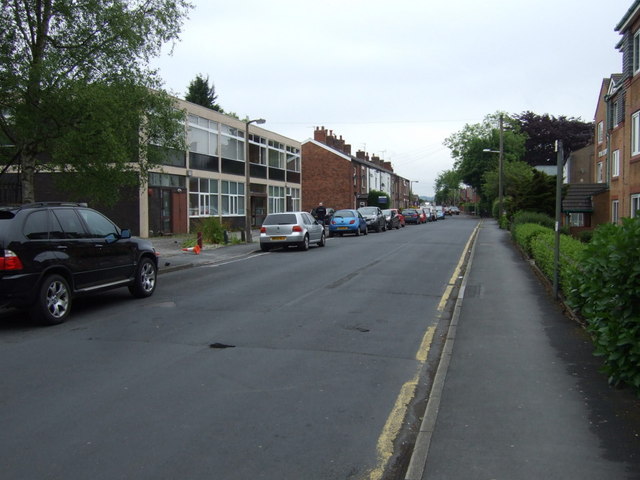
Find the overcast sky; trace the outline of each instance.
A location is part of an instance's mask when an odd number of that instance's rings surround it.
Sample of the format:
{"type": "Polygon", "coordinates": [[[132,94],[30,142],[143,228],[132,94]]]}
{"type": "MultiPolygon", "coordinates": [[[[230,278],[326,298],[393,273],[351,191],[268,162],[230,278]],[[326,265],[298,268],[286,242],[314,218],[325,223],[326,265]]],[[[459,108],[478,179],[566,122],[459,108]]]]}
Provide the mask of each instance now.
{"type": "Polygon", "coordinates": [[[399,0],[245,0],[241,2],[210,0],[192,0],[194,6],[171,56],[167,53],[153,62],[169,91],[183,99],[189,83],[198,74],[209,75],[222,108],[241,117],[266,118],[265,128],[301,142],[312,137],[314,128],[322,125],[352,145],[352,154],[360,149],[391,162],[396,173],[417,183],[413,188],[419,195],[433,195],[437,174],[454,166],[443,140],[468,124],[480,123],[486,115],[499,110],[515,114],[529,110],[538,114],[563,115],[592,122],[602,79],[620,71],[623,57],[615,48],[621,37],[613,29],[634,2],[630,0],[399,0]]]}

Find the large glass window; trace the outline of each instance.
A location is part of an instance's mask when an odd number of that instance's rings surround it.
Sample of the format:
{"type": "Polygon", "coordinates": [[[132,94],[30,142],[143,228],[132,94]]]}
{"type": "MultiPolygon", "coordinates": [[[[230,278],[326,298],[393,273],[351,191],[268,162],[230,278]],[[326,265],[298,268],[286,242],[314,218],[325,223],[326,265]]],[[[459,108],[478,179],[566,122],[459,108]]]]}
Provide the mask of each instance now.
{"type": "Polygon", "coordinates": [[[237,215],[245,215],[245,187],[244,183],[225,181],[221,181],[221,202],[222,214],[230,216],[237,215]]]}
{"type": "Polygon", "coordinates": [[[269,166],[275,168],[284,169],[285,165],[285,156],[284,145],[278,142],[270,140],[269,142],[268,157],[269,166]]]}
{"type": "Polygon", "coordinates": [[[192,177],[189,182],[189,217],[215,216],[218,215],[218,180],[210,179],[198,178],[192,177]]]}
{"type": "Polygon", "coordinates": [[[226,159],[244,161],[244,132],[238,129],[222,124],[220,125],[221,135],[220,139],[221,147],[221,156],[226,159]]]}
{"type": "Polygon", "coordinates": [[[269,204],[269,208],[268,213],[279,213],[285,211],[285,188],[283,187],[269,186],[269,199],[268,197],[269,204]]]}
{"type": "Polygon", "coordinates": [[[287,146],[286,149],[286,154],[287,170],[291,171],[300,172],[300,151],[299,149],[287,146]]]}
{"type": "Polygon", "coordinates": [[[301,208],[300,189],[287,187],[287,197],[289,197],[290,205],[290,209],[293,211],[299,211],[301,208]]]}
{"type": "Polygon", "coordinates": [[[189,151],[205,155],[218,156],[218,123],[193,115],[189,115],[188,139],[189,151]]]}
{"type": "Polygon", "coordinates": [[[267,147],[266,149],[267,140],[264,138],[253,134],[249,134],[250,144],[250,162],[262,165],[267,165],[267,147]]]}

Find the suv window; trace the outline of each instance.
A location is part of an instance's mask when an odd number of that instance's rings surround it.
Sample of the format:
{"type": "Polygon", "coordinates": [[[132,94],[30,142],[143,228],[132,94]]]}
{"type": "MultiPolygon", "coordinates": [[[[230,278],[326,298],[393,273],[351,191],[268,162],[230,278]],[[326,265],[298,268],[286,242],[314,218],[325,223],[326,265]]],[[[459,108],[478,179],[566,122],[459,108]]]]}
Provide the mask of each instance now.
{"type": "Polygon", "coordinates": [[[86,234],[79,218],[73,209],[55,209],[53,211],[55,216],[58,220],[62,228],[64,238],[71,239],[84,238],[86,234]]]}
{"type": "Polygon", "coordinates": [[[30,214],[25,221],[23,228],[23,233],[29,240],[45,240],[49,238],[49,221],[48,223],[49,213],[46,209],[40,211],[36,211],[30,214]]]}
{"type": "Polygon", "coordinates": [[[78,211],[87,224],[91,238],[103,238],[111,234],[118,235],[119,233],[114,224],[105,217],[97,212],[91,210],[79,209],[78,211]]]}

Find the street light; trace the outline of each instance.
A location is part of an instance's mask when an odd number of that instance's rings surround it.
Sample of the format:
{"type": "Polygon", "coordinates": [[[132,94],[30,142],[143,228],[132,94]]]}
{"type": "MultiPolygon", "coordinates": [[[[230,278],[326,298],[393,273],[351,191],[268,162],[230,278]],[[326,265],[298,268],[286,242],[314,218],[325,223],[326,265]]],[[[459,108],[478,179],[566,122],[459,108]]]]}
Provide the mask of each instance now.
{"type": "Polygon", "coordinates": [[[414,183],[419,183],[419,181],[411,181],[410,179],[410,201],[412,202],[411,204],[413,205],[412,198],[411,198],[413,194],[412,185],[414,183]]]}
{"type": "Polygon", "coordinates": [[[499,170],[498,174],[499,180],[498,192],[499,200],[499,215],[498,222],[500,223],[503,213],[503,163],[504,149],[503,130],[504,132],[503,123],[503,116],[504,115],[500,114],[499,121],[499,150],[483,149],[483,152],[498,153],[499,155],[499,170]]]}
{"type": "Polygon", "coordinates": [[[245,122],[245,240],[248,244],[252,242],[251,228],[250,189],[250,170],[249,147],[249,126],[251,123],[264,124],[267,120],[260,118],[258,119],[249,120],[245,122]]]}

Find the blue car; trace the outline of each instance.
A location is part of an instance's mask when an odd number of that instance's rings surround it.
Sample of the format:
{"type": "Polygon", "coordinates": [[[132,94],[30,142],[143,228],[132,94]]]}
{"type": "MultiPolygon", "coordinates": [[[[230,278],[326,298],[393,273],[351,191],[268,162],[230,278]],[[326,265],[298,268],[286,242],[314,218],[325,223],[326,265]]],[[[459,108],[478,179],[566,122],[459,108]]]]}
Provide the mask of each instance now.
{"type": "Polygon", "coordinates": [[[366,221],[362,215],[356,209],[346,209],[342,210],[339,210],[334,213],[329,224],[329,238],[337,235],[341,236],[346,233],[354,234],[358,236],[362,234],[367,235],[367,226],[366,221]]]}

